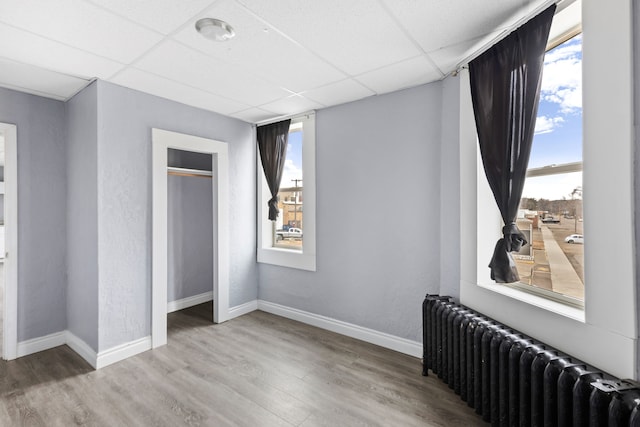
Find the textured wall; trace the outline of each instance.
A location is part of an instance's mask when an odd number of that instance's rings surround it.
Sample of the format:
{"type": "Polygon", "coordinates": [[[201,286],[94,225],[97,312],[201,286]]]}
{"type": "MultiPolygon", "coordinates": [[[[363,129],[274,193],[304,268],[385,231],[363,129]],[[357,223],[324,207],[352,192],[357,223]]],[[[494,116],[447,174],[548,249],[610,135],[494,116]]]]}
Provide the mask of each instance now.
{"type": "Polygon", "coordinates": [[[22,341],[61,331],[66,328],[66,162],[64,106],[61,102],[0,88],[0,122],[17,124],[18,164],[18,206],[19,220],[18,241],[20,254],[18,262],[18,340],[22,341]]]}
{"type": "MultiPolygon", "coordinates": [[[[213,275],[213,248],[212,235],[213,231],[212,200],[212,180],[198,177],[168,176],[168,183],[168,302],[174,301],[212,291],[213,275]]],[[[211,165],[211,156],[209,156],[209,170],[211,165]]]]}
{"type": "Polygon", "coordinates": [[[229,142],[231,240],[230,251],[230,307],[254,300],[257,296],[257,267],[255,259],[256,235],[255,190],[256,158],[251,126],[244,122],[194,108],[104,82],[98,80],[98,184],[100,295],[100,351],[150,335],[151,300],[151,128],[158,128],[229,142]]]}
{"type": "Polygon", "coordinates": [[[426,292],[438,293],[440,276],[440,163],[442,84],[436,83],[318,111],[316,115],[317,137],[316,143],[317,219],[317,272],[311,272],[260,264],[260,299],[337,319],[416,341],[421,341],[421,302],[426,292]]]}
{"type": "Polygon", "coordinates": [[[97,161],[97,83],[94,82],[66,103],[67,155],[66,161],[68,194],[66,203],[67,213],[67,240],[68,244],[67,261],[68,282],[67,287],[67,329],[97,351],[98,347],[98,262],[97,161]]]}
{"type": "Polygon", "coordinates": [[[460,113],[460,79],[456,77],[448,77],[442,83],[443,89],[442,120],[441,171],[440,224],[441,257],[440,268],[440,294],[460,298],[460,224],[459,220],[460,202],[460,125],[459,121],[460,113]]]}

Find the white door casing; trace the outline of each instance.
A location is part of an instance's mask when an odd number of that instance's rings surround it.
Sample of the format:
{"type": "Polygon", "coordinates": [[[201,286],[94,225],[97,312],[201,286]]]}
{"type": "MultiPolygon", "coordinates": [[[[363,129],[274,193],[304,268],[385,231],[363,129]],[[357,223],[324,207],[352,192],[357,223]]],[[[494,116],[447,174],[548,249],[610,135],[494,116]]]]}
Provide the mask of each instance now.
{"type": "Polygon", "coordinates": [[[4,201],[5,209],[5,243],[4,278],[3,336],[2,357],[6,360],[14,360],[17,356],[17,320],[18,300],[17,296],[18,272],[18,212],[17,181],[18,177],[17,170],[17,126],[12,124],[0,123],[0,133],[4,134],[5,144],[5,167],[4,171],[5,189],[4,201]]]}
{"type": "Polygon", "coordinates": [[[153,128],[152,133],[152,247],[152,349],[167,344],[167,293],[168,279],[167,275],[168,251],[167,187],[168,183],[167,166],[169,148],[208,154],[212,154],[212,168],[213,214],[214,218],[212,239],[213,245],[213,290],[214,308],[213,318],[215,323],[221,323],[229,319],[229,259],[228,255],[229,241],[228,228],[229,218],[228,145],[224,142],[153,128]]]}

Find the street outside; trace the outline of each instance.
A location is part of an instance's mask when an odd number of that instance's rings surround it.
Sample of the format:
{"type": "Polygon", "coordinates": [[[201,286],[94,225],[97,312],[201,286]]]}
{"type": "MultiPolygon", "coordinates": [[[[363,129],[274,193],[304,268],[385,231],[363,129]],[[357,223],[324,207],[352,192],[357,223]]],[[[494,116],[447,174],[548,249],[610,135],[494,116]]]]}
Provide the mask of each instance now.
{"type": "Polygon", "coordinates": [[[584,244],[571,244],[564,241],[566,237],[572,234],[583,234],[583,222],[576,222],[572,219],[568,219],[562,218],[560,224],[548,224],[547,226],[551,231],[555,240],[556,240],[567,257],[583,284],[584,282],[584,244]]]}
{"type": "Polygon", "coordinates": [[[582,300],[584,299],[584,270],[583,266],[584,260],[584,244],[572,244],[565,242],[565,238],[572,234],[583,234],[583,223],[573,219],[561,218],[560,224],[541,224],[539,228],[533,228],[531,241],[533,259],[515,259],[522,283],[545,289],[582,300]],[[569,277],[574,280],[557,280],[560,273],[564,278],[569,277]],[[545,247],[545,234],[547,238],[547,245],[555,246],[554,243],[558,243],[556,247],[545,247]],[[557,271],[552,271],[552,265],[556,266],[557,271]],[[564,265],[564,274],[560,271],[564,265]],[[565,270],[570,270],[568,276],[565,270]]]}

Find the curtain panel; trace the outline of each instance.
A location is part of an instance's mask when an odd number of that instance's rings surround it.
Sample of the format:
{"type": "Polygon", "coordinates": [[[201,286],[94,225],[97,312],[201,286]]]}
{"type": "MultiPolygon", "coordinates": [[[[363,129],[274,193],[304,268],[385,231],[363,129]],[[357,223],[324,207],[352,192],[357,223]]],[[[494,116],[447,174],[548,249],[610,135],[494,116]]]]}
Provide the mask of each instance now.
{"type": "Polygon", "coordinates": [[[276,220],[279,213],[278,204],[278,195],[286,158],[289,130],[291,119],[257,127],[257,140],[262,166],[269,189],[272,197],[268,202],[269,211],[268,215],[268,219],[272,221],[276,220]]]}
{"type": "Polygon", "coordinates": [[[519,281],[519,276],[511,252],[518,252],[527,241],[516,225],[516,221],[533,139],[540,91],[545,53],[550,27],[557,6],[553,5],[522,26],[474,60],[469,65],[471,92],[480,149],[485,173],[504,222],[503,237],[498,240],[490,264],[491,278],[498,283],[510,283],[519,281]]]}

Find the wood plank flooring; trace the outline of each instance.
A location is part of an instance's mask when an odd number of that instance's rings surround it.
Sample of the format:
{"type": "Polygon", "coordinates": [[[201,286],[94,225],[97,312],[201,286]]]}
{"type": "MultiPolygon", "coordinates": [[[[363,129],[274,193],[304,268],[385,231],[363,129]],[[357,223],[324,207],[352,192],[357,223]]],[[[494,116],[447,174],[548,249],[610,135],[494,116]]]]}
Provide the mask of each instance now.
{"type": "Polygon", "coordinates": [[[9,362],[0,361],[0,426],[304,426],[473,426],[486,424],[442,382],[433,376],[422,378],[420,360],[346,337],[262,312],[254,312],[219,325],[211,324],[211,304],[204,304],[168,315],[168,345],[96,371],[66,346],[60,347],[9,362]]]}

